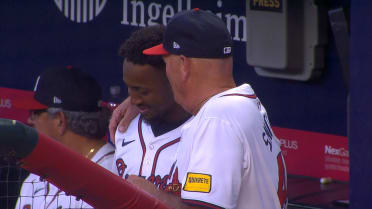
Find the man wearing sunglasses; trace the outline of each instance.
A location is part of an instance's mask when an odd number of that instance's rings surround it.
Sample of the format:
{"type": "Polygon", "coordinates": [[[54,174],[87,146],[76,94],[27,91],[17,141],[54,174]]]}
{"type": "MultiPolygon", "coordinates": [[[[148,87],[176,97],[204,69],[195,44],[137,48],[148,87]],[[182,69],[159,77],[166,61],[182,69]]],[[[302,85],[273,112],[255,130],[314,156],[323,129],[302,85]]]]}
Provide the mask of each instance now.
{"type": "MultiPolygon", "coordinates": [[[[16,107],[30,110],[30,115],[28,119],[28,123],[40,132],[62,143],[72,150],[76,152],[109,170],[112,170],[112,162],[114,154],[114,150],[113,146],[107,143],[104,138],[107,132],[108,122],[110,116],[110,112],[104,108],[100,108],[101,94],[101,87],[93,77],[77,68],[69,67],[60,67],[46,70],[38,77],[35,86],[34,91],[29,97],[16,101],[15,105],[16,107]]],[[[16,209],[31,208],[93,208],[86,203],[73,197],[67,195],[51,184],[47,182],[40,182],[40,178],[34,174],[30,174],[23,183],[19,197],[17,202],[16,209]]]]}

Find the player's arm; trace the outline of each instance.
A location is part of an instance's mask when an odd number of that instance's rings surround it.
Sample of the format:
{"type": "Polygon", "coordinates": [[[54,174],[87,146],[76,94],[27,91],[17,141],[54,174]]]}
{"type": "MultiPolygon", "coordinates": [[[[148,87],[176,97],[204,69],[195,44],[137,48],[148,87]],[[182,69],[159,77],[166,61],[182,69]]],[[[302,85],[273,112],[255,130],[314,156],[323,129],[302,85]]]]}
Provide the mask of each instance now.
{"type": "Polygon", "coordinates": [[[112,114],[109,125],[110,138],[111,136],[114,144],[115,144],[115,133],[117,129],[121,132],[125,132],[127,129],[130,123],[139,113],[139,112],[138,108],[134,105],[132,105],[130,101],[130,97],[128,97],[117,107],[116,107],[112,114]]]}
{"type": "Polygon", "coordinates": [[[128,181],[145,191],[171,208],[176,209],[206,209],[206,207],[200,208],[202,207],[194,207],[184,203],[181,198],[173,194],[169,194],[169,193],[162,191],[156,188],[155,185],[148,181],[140,177],[133,175],[132,175],[128,177],[127,181],[128,181]]]}

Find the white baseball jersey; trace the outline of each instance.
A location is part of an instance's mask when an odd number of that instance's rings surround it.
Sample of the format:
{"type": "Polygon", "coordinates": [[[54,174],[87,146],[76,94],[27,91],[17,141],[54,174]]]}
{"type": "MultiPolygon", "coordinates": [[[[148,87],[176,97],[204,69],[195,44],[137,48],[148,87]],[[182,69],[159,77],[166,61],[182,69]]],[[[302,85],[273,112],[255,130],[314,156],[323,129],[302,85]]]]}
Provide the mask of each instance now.
{"type": "MultiPolygon", "coordinates": [[[[56,187],[48,182],[45,182],[44,187],[44,197],[42,206],[39,208],[52,209],[92,209],[93,207],[86,203],[81,200],[77,200],[76,197],[67,195],[56,187]]],[[[114,148],[111,144],[107,143],[99,149],[96,153],[90,160],[94,162],[116,174],[116,170],[112,170],[112,166],[114,154],[114,148]]]]}
{"type": "Polygon", "coordinates": [[[31,173],[29,175],[24,181],[21,188],[18,200],[17,201],[15,209],[22,209],[41,208],[41,206],[44,200],[44,182],[41,181],[39,176],[31,173]]]}
{"type": "Polygon", "coordinates": [[[130,175],[134,175],[141,176],[148,180],[157,186],[159,189],[180,195],[180,183],[178,180],[178,171],[175,169],[176,153],[180,139],[181,132],[179,127],[161,135],[156,137],[153,133],[150,124],[149,124],[143,120],[142,116],[138,115],[135,119],[132,120],[126,132],[121,134],[117,129],[115,136],[116,141],[115,142],[115,165],[120,176],[126,179],[130,175]]]}
{"type": "Polygon", "coordinates": [[[181,197],[185,203],[203,206],[209,208],[230,208],[245,209],[249,208],[260,209],[275,209],[286,208],[286,173],[284,161],[281,153],[279,141],[272,132],[265,109],[261,104],[251,87],[247,84],[242,85],[214,96],[205,103],[193,120],[184,125],[182,131],[182,138],[179,148],[177,159],[177,165],[182,186],[181,197]]]}

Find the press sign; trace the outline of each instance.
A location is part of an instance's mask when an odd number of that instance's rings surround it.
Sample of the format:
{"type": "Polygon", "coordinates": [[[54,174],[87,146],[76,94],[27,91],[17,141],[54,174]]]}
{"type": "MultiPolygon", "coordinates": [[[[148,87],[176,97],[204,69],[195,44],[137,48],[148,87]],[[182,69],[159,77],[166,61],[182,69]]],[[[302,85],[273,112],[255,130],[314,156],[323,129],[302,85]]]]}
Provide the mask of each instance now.
{"type": "Polygon", "coordinates": [[[278,12],[282,12],[283,8],[282,3],[284,2],[281,0],[250,0],[250,9],[253,10],[269,11],[278,12]]]}

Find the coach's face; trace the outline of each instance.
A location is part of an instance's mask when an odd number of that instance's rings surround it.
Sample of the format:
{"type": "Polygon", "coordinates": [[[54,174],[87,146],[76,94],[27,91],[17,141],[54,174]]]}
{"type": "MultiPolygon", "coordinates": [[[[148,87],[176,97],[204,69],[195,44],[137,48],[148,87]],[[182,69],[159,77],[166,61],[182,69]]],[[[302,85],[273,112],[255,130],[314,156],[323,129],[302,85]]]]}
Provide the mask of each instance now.
{"type": "Polygon", "coordinates": [[[59,139],[58,128],[58,122],[57,118],[51,117],[47,111],[47,109],[44,109],[40,110],[31,110],[30,113],[29,117],[27,121],[30,126],[34,127],[37,131],[55,139],[59,139]]]}
{"type": "Polygon", "coordinates": [[[182,74],[180,69],[182,66],[182,61],[178,55],[165,55],[167,56],[163,56],[163,58],[166,64],[166,73],[172,89],[174,96],[175,101],[179,104],[185,108],[183,104],[183,100],[182,97],[184,90],[182,86],[182,74]]]}
{"type": "Polygon", "coordinates": [[[140,112],[144,117],[147,121],[160,120],[164,120],[164,118],[170,110],[176,104],[173,99],[173,95],[168,81],[165,73],[164,69],[156,68],[150,65],[138,65],[131,62],[125,59],[123,65],[123,79],[128,88],[128,93],[131,99],[131,103],[139,108],[140,112]]]}

